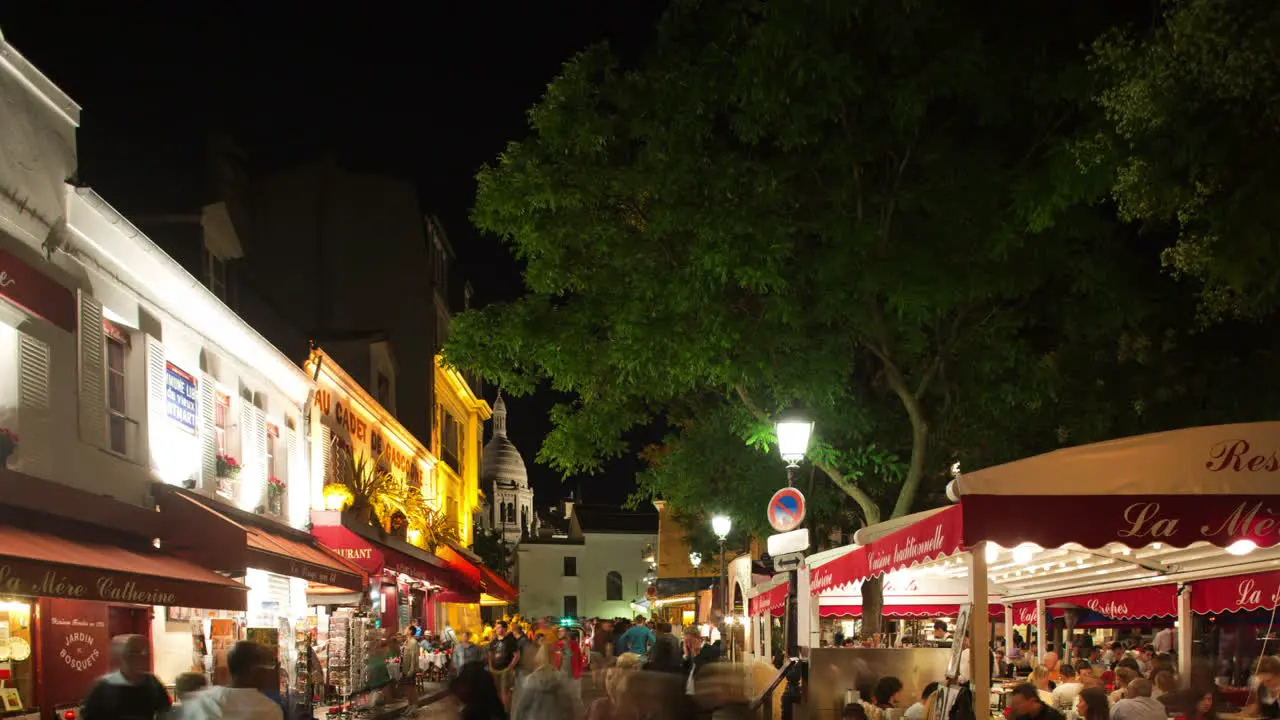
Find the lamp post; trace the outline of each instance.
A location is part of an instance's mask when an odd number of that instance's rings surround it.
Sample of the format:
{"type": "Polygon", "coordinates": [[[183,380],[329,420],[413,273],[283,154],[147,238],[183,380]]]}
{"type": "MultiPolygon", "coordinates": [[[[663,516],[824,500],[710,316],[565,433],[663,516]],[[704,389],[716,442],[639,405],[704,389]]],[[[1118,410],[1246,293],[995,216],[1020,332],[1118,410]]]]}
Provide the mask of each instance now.
{"type": "Polygon", "coordinates": [[[725,542],[731,529],[731,519],[725,515],[717,515],[712,518],[712,528],[719,542],[720,552],[720,573],[722,586],[721,601],[722,618],[728,618],[728,605],[727,600],[729,587],[726,560],[725,542]]]}
{"type": "MultiPolygon", "coordinates": [[[[794,411],[786,411],[775,419],[775,429],[781,458],[786,462],[788,486],[793,487],[799,464],[806,456],[815,423],[794,411]]],[[[798,637],[796,572],[792,569],[788,574],[788,596],[785,635],[786,655],[788,662],[799,657],[798,637]]],[[[786,683],[781,702],[782,720],[792,720],[794,716],[794,705],[801,700],[800,682],[801,672],[799,664],[790,664],[786,677],[786,683]]]]}
{"type": "Polygon", "coordinates": [[[689,560],[694,572],[696,578],[702,561],[701,553],[694,551],[689,553],[689,560]]]}

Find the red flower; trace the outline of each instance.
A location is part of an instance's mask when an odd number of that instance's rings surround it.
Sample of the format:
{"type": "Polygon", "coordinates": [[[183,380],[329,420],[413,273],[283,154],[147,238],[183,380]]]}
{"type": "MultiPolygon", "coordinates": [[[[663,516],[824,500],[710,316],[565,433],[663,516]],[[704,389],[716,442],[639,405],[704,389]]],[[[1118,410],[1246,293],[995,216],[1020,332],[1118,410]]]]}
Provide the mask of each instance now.
{"type": "Polygon", "coordinates": [[[285,483],[282,479],[272,476],[274,477],[270,477],[268,481],[270,485],[282,490],[285,488],[285,483]]]}

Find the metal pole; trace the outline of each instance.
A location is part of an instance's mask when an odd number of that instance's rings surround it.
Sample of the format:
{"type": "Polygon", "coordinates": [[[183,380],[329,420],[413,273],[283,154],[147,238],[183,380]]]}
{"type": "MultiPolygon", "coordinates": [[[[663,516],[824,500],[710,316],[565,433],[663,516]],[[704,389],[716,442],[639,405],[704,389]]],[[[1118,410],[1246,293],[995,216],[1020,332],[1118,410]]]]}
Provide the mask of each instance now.
{"type": "Polygon", "coordinates": [[[721,608],[722,613],[721,622],[723,624],[727,622],[728,612],[728,577],[725,548],[725,539],[720,538],[720,561],[721,566],[720,571],[722,587],[721,608]]]}
{"type": "MultiPolygon", "coordinates": [[[[786,683],[781,699],[781,720],[794,720],[794,706],[802,701],[801,682],[802,669],[799,662],[791,663],[791,659],[799,657],[797,605],[797,571],[787,571],[788,594],[786,605],[784,646],[786,655],[783,662],[790,665],[786,675],[786,683]]],[[[788,487],[793,487],[797,468],[794,463],[787,466],[788,487]]]]}

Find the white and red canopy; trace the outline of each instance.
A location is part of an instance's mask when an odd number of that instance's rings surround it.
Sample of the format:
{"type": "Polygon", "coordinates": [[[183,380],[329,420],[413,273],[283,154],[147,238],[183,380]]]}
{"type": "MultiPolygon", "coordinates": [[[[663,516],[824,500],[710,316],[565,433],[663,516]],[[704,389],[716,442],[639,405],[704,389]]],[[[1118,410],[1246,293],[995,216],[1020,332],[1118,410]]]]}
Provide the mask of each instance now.
{"type": "MultiPolygon", "coordinates": [[[[1184,548],[1201,545],[1227,548],[1246,540],[1261,548],[1280,547],[1280,421],[1183,429],[1066,449],[961,475],[947,491],[959,502],[888,533],[836,559],[810,568],[810,593],[816,595],[875,576],[955,554],[986,540],[1007,548],[1028,544],[1041,548],[1122,548],[1127,556],[1130,548],[1184,548]]],[[[1138,565],[1160,575],[1163,566],[1153,562],[1138,565]]],[[[1058,564],[1069,570],[1061,557],[1042,567],[1058,564]]],[[[1097,578],[1094,584],[1117,578],[1097,578]]]]}
{"type": "MultiPolygon", "coordinates": [[[[968,602],[969,592],[967,583],[963,579],[930,575],[914,575],[906,573],[894,573],[886,576],[882,587],[883,599],[882,616],[887,619],[952,617],[957,615],[961,606],[968,602]]],[[[819,615],[825,617],[860,617],[862,613],[861,583],[859,581],[846,591],[824,594],[819,597],[819,615]]],[[[988,598],[991,617],[1003,616],[1001,595],[994,591],[988,598]]]]}

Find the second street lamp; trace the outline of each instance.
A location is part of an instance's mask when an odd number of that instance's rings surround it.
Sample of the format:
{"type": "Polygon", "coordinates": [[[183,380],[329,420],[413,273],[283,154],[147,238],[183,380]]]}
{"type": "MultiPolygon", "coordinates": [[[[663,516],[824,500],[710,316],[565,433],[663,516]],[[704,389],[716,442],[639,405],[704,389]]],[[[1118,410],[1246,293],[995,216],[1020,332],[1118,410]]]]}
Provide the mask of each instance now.
{"type": "Polygon", "coordinates": [[[719,542],[720,552],[720,560],[721,604],[722,618],[728,617],[728,591],[729,587],[725,551],[725,543],[731,529],[732,523],[730,518],[725,515],[717,515],[712,518],[712,528],[719,542]]]}

